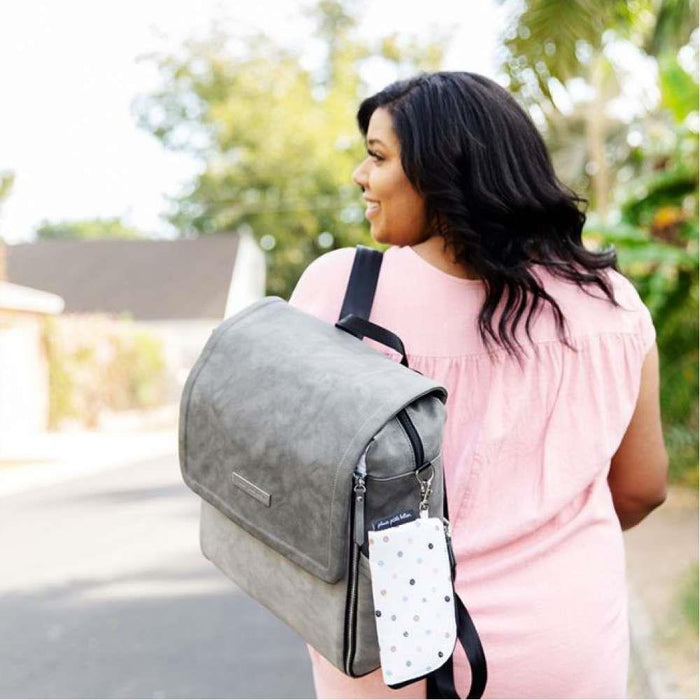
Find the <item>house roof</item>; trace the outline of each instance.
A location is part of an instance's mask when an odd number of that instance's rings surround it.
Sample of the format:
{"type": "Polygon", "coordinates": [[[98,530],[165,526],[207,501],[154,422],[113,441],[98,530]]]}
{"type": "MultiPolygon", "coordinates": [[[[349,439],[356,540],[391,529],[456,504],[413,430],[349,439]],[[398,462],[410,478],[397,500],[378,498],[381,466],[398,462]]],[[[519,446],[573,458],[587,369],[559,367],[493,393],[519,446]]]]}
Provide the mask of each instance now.
{"type": "Polygon", "coordinates": [[[65,301],[65,312],[84,312],[131,313],[136,320],[170,320],[174,319],[223,318],[226,306],[239,239],[237,234],[219,234],[190,239],[164,240],[134,240],[112,239],[84,240],[48,240],[6,246],[7,282],[38,288],[60,295],[65,301]]]}

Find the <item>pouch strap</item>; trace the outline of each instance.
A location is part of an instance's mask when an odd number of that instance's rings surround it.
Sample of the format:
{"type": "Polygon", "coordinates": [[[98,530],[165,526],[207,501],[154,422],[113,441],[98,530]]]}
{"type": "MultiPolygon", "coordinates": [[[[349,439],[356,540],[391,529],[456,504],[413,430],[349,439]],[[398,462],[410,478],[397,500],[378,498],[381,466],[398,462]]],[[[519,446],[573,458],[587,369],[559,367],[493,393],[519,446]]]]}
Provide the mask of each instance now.
{"type": "MultiPolygon", "coordinates": [[[[470,666],[472,679],[467,698],[481,698],[485,689],[487,681],[487,665],[484,651],[477,631],[465,605],[454,589],[453,585],[456,621],[457,625],[457,639],[464,649],[470,666]]],[[[427,698],[448,698],[455,699],[460,698],[454,683],[453,654],[447,662],[427,676],[427,698]]],[[[443,484],[443,508],[445,517],[449,522],[449,515],[446,484],[443,484]]],[[[456,576],[456,565],[454,556],[450,556],[452,567],[451,573],[453,584],[456,576]]]]}
{"type": "MultiPolygon", "coordinates": [[[[467,698],[481,698],[487,682],[487,671],[485,655],[477,631],[469,614],[460,597],[455,593],[454,597],[457,626],[457,637],[465,652],[470,665],[472,678],[471,685],[467,698]]],[[[454,685],[453,653],[441,667],[427,675],[427,698],[447,698],[456,699],[461,698],[454,685]]]]}

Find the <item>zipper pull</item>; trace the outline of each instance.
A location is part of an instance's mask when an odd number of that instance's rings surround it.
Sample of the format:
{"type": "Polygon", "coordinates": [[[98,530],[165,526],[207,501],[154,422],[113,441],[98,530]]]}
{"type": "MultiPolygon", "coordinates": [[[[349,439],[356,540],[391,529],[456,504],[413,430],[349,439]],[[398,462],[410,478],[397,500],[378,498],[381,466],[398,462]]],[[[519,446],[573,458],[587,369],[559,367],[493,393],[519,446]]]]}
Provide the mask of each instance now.
{"type": "Polygon", "coordinates": [[[446,539],[447,549],[453,581],[454,577],[456,568],[456,560],[453,549],[452,544],[452,539],[451,526],[449,520],[443,516],[443,523],[446,539]]]}
{"type": "Polygon", "coordinates": [[[448,540],[451,540],[452,535],[451,526],[449,520],[443,516],[443,525],[445,532],[445,534],[448,540]]]}
{"type": "Polygon", "coordinates": [[[364,543],[365,537],[364,533],[365,511],[365,495],[366,491],[365,480],[367,473],[366,456],[373,440],[373,438],[361,454],[353,474],[354,485],[353,489],[354,495],[354,539],[357,545],[361,547],[364,543]]]}
{"type": "Polygon", "coordinates": [[[364,531],[365,527],[364,523],[365,507],[364,505],[366,489],[364,476],[355,472],[354,477],[354,539],[356,544],[361,547],[364,543],[364,531]]]}
{"type": "Polygon", "coordinates": [[[435,472],[432,463],[427,463],[414,472],[416,478],[419,484],[420,490],[420,497],[419,512],[422,517],[428,517],[429,503],[429,499],[432,492],[432,487],[431,487],[435,472]],[[430,468],[430,475],[427,479],[423,479],[422,476],[423,470],[428,467],[430,468]]]}

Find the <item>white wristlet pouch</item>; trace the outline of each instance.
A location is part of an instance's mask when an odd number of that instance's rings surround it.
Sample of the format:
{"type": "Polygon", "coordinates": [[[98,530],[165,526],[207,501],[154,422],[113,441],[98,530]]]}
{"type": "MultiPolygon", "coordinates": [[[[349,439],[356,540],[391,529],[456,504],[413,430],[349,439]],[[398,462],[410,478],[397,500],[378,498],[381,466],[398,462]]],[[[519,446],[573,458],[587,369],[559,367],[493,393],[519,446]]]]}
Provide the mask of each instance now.
{"type": "Polygon", "coordinates": [[[379,649],[384,682],[391,686],[422,677],[443,665],[452,655],[456,642],[456,619],[453,584],[443,519],[428,516],[427,510],[421,510],[420,517],[402,525],[369,532],[369,556],[379,649]]]}

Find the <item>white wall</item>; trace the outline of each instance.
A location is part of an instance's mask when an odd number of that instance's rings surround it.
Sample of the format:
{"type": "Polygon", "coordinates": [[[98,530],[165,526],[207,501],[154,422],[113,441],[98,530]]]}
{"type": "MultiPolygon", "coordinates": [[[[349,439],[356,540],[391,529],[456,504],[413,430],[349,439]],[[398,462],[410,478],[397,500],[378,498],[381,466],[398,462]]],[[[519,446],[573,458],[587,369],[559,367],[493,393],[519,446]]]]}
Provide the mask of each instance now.
{"type": "Polygon", "coordinates": [[[265,292],[266,266],[264,253],[250,234],[241,233],[223,319],[172,320],[140,322],[139,325],[156,333],[163,339],[170,382],[169,401],[178,401],[184,384],[189,373],[214,329],[226,319],[264,296],[265,292]]]}
{"type": "Polygon", "coordinates": [[[10,436],[14,439],[24,435],[28,436],[47,429],[49,411],[48,368],[43,349],[40,317],[30,316],[0,316],[0,456],[4,445],[8,444],[10,436]]]}
{"type": "Polygon", "coordinates": [[[246,233],[241,233],[235,262],[224,317],[228,318],[265,295],[266,273],[266,263],[264,253],[250,234],[246,233]]]}

